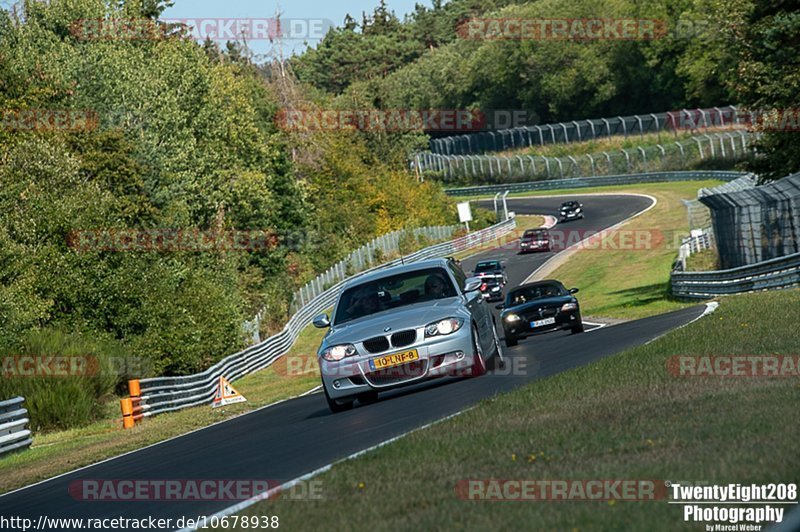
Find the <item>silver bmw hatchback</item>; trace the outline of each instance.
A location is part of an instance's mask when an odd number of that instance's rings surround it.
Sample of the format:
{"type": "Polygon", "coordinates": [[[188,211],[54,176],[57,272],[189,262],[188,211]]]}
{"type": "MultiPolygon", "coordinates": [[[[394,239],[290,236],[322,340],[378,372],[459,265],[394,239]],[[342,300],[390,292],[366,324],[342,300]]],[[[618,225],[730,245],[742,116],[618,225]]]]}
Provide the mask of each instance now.
{"type": "Polygon", "coordinates": [[[323,313],[312,320],[317,328],[330,328],[317,352],[325,397],[331,410],[337,412],[352,408],[355,400],[366,403],[376,400],[379,392],[415,383],[425,379],[453,375],[481,376],[502,356],[493,316],[479,289],[481,285],[480,279],[468,279],[459,266],[452,260],[434,259],[374,272],[354,279],[344,286],[334,306],[332,319],[323,313]]]}

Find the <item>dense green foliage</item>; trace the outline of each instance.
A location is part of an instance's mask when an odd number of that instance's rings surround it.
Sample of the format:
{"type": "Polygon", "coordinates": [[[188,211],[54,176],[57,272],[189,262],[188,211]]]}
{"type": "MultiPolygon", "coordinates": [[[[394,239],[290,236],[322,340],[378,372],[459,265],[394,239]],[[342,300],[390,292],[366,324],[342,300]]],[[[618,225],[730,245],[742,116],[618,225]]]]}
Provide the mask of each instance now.
{"type": "MultiPolygon", "coordinates": [[[[74,21],[84,19],[157,17],[168,3],[161,1],[31,0],[18,5],[16,13],[0,10],[0,185],[0,351],[5,354],[23,353],[43,344],[53,351],[74,351],[72,335],[97,339],[131,357],[149,360],[152,374],[183,374],[201,369],[244,346],[242,323],[266,306],[268,327],[286,322],[292,291],[351,250],[379,234],[404,227],[455,223],[455,211],[437,186],[418,183],[413,176],[392,169],[372,152],[367,142],[388,143],[387,139],[370,140],[357,133],[314,134],[301,140],[278,128],[274,118],[282,103],[279,87],[232,45],[224,48],[176,37],[148,40],[96,40],[79,38],[69,30],[74,21]],[[258,230],[276,234],[280,245],[265,252],[195,251],[117,252],[99,249],[77,250],[67,244],[73,230],[140,229],[258,230]],[[99,116],[99,127],[88,131],[69,131],[57,127],[35,131],[13,126],[8,117],[21,110],[87,110],[99,116]]],[[[99,387],[106,394],[116,381],[99,387]]]]}
{"type": "MultiPolygon", "coordinates": [[[[383,3],[359,24],[349,17],[343,27],[332,30],[320,44],[294,61],[299,78],[321,89],[340,95],[341,102],[366,101],[380,108],[515,110],[524,111],[530,124],[688,108],[735,104],[752,109],[797,109],[800,90],[800,12],[796,0],[762,3],[746,0],[574,0],[498,1],[452,0],[445,3],[436,0],[431,8],[420,7],[402,22],[383,3]],[[524,19],[653,19],[659,21],[656,39],[541,40],[519,39],[480,40],[460,38],[458,24],[473,17],[524,19]]],[[[796,132],[766,134],[760,146],[764,155],[753,167],[774,177],[796,171],[800,165],[800,149],[794,139],[796,132]]]]}

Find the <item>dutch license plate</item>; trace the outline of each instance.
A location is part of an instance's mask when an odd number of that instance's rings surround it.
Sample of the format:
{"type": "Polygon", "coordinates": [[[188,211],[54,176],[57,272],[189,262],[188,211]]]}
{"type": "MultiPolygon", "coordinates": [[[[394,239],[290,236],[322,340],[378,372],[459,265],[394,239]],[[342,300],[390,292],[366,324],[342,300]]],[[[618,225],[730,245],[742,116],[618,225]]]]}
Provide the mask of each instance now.
{"type": "Polygon", "coordinates": [[[555,323],[555,318],[549,318],[541,320],[533,321],[529,324],[533,328],[549,325],[551,325],[555,323]]]}
{"type": "Polygon", "coordinates": [[[372,371],[398,366],[409,362],[418,360],[419,356],[418,351],[415,349],[407,351],[391,354],[371,359],[369,362],[370,367],[372,371]]]}

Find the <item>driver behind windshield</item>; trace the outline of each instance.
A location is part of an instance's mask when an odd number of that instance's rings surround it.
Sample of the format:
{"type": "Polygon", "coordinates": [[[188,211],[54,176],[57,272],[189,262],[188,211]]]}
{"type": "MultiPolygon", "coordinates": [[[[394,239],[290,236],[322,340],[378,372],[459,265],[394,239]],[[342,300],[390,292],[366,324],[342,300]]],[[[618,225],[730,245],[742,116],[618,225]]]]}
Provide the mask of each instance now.
{"type": "Polygon", "coordinates": [[[376,291],[370,288],[364,288],[354,294],[350,306],[347,307],[347,313],[350,319],[354,319],[372,314],[381,310],[381,304],[380,299],[376,291]]]}
{"type": "Polygon", "coordinates": [[[446,284],[439,274],[432,274],[425,280],[425,295],[432,299],[437,299],[447,297],[446,290],[446,284]]]}

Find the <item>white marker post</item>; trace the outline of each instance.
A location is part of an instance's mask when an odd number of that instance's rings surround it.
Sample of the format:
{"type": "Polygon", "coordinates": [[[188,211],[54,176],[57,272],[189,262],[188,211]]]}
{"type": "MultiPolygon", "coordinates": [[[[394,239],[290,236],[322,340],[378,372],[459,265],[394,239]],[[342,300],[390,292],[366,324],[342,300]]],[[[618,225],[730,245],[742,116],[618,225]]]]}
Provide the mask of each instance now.
{"type": "Polygon", "coordinates": [[[470,204],[469,202],[463,202],[457,204],[458,211],[460,222],[466,224],[466,228],[468,233],[470,233],[469,222],[473,220],[470,204]]]}

